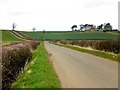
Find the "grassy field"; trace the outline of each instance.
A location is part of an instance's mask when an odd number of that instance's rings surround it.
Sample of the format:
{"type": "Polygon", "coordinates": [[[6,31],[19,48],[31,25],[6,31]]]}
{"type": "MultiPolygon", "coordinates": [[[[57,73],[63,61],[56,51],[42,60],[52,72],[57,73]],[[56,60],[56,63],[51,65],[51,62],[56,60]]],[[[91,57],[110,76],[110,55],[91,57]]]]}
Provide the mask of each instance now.
{"type": "Polygon", "coordinates": [[[68,45],[59,44],[53,43],[53,44],[65,47],[76,50],[82,52],[91,54],[97,56],[101,57],[115,61],[116,61],[120,62],[118,58],[119,57],[120,57],[119,55],[110,54],[108,53],[96,50],[92,50],[80,48],[74,46],[68,45]]]}
{"type": "Polygon", "coordinates": [[[30,37],[36,39],[43,39],[58,40],[73,39],[88,39],[92,40],[103,39],[110,39],[117,40],[118,38],[118,34],[116,33],[117,34],[102,32],[91,32],[93,31],[89,32],[69,32],[65,31],[67,32],[63,31],[65,32],[60,31],[62,32],[58,31],[59,32],[55,31],[57,32],[51,31],[52,32],[48,31],[50,32],[44,32],[46,33],[40,32],[20,32],[23,34],[28,37],[30,37]]]}
{"type": "Polygon", "coordinates": [[[24,40],[20,38],[11,33],[9,30],[0,30],[0,39],[1,43],[0,41],[0,47],[2,45],[6,45],[10,44],[14,42],[20,42],[24,40]]]}
{"type": "Polygon", "coordinates": [[[37,50],[32,54],[33,58],[25,68],[24,72],[19,76],[17,80],[12,86],[12,88],[59,88],[61,87],[60,82],[57,76],[55,71],[54,70],[52,65],[48,59],[48,56],[43,43],[41,43],[40,46],[38,46],[37,50]]]}
{"type": "Polygon", "coordinates": [[[17,37],[11,33],[9,32],[11,31],[3,30],[1,31],[0,31],[2,34],[2,41],[7,41],[8,43],[8,41],[10,42],[13,41],[11,42],[16,41],[21,41],[23,40],[17,37]]]}

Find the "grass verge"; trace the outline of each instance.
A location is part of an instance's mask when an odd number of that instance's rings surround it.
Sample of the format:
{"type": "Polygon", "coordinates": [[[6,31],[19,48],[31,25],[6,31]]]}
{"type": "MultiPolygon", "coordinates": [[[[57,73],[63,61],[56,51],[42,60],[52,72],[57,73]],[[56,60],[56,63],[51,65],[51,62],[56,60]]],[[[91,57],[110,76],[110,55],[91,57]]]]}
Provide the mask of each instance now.
{"type": "Polygon", "coordinates": [[[33,52],[32,57],[33,57],[32,59],[25,68],[24,72],[20,75],[15,83],[13,83],[12,88],[59,88],[61,87],[60,82],[56,73],[54,70],[53,65],[49,62],[48,57],[48,55],[46,51],[43,43],[42,43],[38,46],[37,50],[33,52]]]}
{"type": "Polygon", "coordinates": [[[80,48],[74,46],[68,45],[59,44],[51,42],[53,43],[51,44],[53,44],[61,46],[72,49],[82,52],[91,54],[97,56],[101,57],[115,61],[116,61],[120,62],[120,60],[117,58],[120,58],[120,55],[115,55],[104,52],[95,50],[92,50],[80,48]]]}

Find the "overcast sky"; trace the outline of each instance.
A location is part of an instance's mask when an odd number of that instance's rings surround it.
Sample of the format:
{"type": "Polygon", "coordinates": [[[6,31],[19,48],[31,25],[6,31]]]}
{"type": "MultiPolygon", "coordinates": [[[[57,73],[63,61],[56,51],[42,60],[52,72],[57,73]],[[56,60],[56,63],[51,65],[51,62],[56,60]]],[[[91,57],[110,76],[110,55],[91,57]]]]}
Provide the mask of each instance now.
{"type": "Polygon", "coordinates": [[[42,31],[44,29],[47,31],[55,31],[71,30],[71,26],[75,24],[77,25],[84,24],[92,24],[99,25],[103,23],[108,23],[109,21],[113,27],[114,28],[118,28],[118,1],[120,0],[0,0],[0,29],[11,29],[12,27],[12,23],[14,23],[14,21],[17,25],[17,30],[32,30],[33,26],[34,28],[35,26],[38,31],[42,31]]]}

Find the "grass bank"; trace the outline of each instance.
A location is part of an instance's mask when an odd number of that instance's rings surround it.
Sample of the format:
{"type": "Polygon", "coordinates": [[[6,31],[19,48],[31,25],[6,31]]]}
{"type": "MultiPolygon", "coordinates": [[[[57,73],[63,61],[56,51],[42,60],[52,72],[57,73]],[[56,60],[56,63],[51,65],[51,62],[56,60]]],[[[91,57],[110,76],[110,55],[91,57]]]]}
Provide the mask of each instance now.
{"type": "Polygon", "coordinates": [[[25,68],[25,69],[22,74],[18,77],[17,81],[12,85],[12,88],[59,88],[61,87],[60,82],[56,73],[54,70],[53,65],[49,62],[48,57],[48,55],[46,51],[43,43],[41,43],[38,47],[36,51],[34,53],[33,51],[32,58],[32,59],[25,68]]]}
{"type": "Polygon", "coordinates": [[[71,45],[57,44],[52,42],[52,44],[58,45],[61,46],[72,49],[82,52],[91,54],[97,56],[101,57],[115,61],[116,61],[120,62],[120,60],[117,58],[120,58],[120,55],[109,54],[109,53],[104,52],[96,50],[91,50],[77,47],[71,45]]]}

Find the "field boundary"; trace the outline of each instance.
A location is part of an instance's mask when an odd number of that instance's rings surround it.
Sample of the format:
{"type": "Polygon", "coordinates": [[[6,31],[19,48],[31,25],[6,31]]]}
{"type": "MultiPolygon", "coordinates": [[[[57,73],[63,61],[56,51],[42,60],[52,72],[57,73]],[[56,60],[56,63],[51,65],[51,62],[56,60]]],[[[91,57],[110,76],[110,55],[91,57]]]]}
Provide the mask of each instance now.
{"type": "Polygon", "coordinates": [[[2,30],[2,39],[3,43],[5,41],[25,41],[23,39],[19,37],[12,33],[10,32],[12,31],[6,30],[2,30]]]}
{"type": "Polygon", "coordinates": [[[12,88],[59,88],[61,87],[60,82],[56,73],[53,67],[52,63],[50,63],[47,52],[45,48],[43,41],[38,47],[37,50],[34,51],[32,55],[32,59],[26,66],[23,72],[19,77],[15,83],[13,83],[12,88]]]}
{"type": "Polygon", "coordinates": [[[52,44],[61,46],[72,49],[78,51],[85,53],[91,54],[97,56],[108,59],[114,61],[120,62],[118,58],[120,58],[120,55],[108,54],[110,53],[100,51],[98,50],[91,50],[78,47],[70,45],[66,45],[59,43],[60,44],[56,43],[50,42],[52,44]]]}

